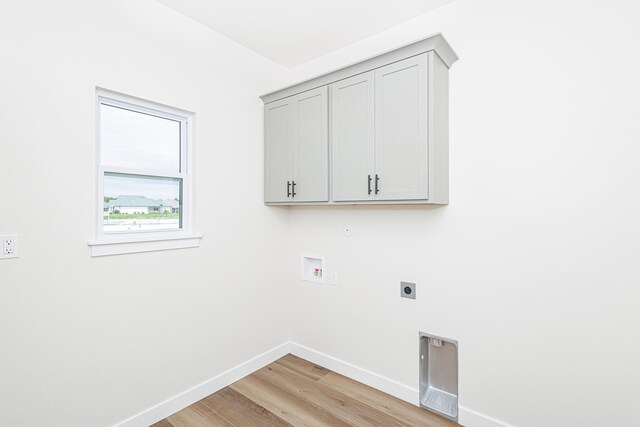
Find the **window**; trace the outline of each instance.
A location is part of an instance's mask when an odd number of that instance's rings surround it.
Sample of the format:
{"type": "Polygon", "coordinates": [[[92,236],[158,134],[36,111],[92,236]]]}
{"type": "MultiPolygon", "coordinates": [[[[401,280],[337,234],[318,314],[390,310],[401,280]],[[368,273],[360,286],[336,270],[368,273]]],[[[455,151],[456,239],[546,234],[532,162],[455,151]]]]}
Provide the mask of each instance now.
{"type": "Polygon", "coordinates": [[[97,90],[97,157],[98,161],[97,186],[98,201],[96,235],[96,241],[90,242],[93,256],[198,246],[198,236],[193,235],[191,168],[191,114],[169,107],[105,91],[97,90]]]}

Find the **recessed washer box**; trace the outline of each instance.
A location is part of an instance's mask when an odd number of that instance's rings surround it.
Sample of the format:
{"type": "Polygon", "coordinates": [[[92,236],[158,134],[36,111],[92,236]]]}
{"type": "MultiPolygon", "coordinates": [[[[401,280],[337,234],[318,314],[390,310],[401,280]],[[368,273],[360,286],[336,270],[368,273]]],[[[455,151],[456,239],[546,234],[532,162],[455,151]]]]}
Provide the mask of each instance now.
{"type": "Polygon", "coordinates": [[[453,421],[458,421],[458,346],[456,341],[420,332],[420,406],[453,421]]]}
{"type": "Polygon", "coordinates": [[[323,284],[327,282],[325,278],[328,273],[325,268],[325,259],[323,255],[303,253],[301,256],[301,280],[323,284]]]}

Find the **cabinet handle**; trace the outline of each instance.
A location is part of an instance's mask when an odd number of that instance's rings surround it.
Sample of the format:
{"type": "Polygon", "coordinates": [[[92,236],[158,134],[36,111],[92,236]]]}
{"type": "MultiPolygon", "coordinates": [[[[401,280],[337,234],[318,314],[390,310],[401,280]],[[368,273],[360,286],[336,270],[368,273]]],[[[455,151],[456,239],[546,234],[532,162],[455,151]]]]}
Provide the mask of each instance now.
{"type": "Polygon", "coordinates": [[[295,188],[296,184],[295,181],[292,181],[292,197],[295,197],[296,195],[295,188]]]}
{"type": "Polygon", "coordinates": [[[372,191],[371,186],[371,182],[372,180],[371,175],[368,175],[368,194],[370,195],[372,191]]]}
{"type": "Polygon", "coordinates": [[[291,193],[290,188],[291,184],[288,180],[287,182],[287,197],[290,197],[291,195],[291,193]]]}
{"type": "Polygon", "coordinates": [[[375,194],[378,194],[379,192],[379,177],[377,173],[375,176],[375,194]]]}

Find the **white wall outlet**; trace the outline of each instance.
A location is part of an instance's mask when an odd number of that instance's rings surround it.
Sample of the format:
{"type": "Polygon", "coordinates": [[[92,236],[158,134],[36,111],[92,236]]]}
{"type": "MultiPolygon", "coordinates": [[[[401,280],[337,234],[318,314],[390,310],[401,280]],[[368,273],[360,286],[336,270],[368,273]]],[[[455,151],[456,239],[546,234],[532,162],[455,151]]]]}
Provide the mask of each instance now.
{"type": "Polygon", "coordinates": [[[345,237],[349,237],[353,235],[354,231],[354,227],[352,226],[353,225],[347,224],[343,226],[343,234],[345,237]]]}
{"type": "Polygon", "coordinates": [[[337,271],[330,271],[329,278],[329,283],[332,285],[338,285],[338,275],[337,271]]]}
{"type": "Polygon", "coordinates": [[[0,259],[13,258],[18,258],[19,254],[18,235],[0,235],[0,259]]]}

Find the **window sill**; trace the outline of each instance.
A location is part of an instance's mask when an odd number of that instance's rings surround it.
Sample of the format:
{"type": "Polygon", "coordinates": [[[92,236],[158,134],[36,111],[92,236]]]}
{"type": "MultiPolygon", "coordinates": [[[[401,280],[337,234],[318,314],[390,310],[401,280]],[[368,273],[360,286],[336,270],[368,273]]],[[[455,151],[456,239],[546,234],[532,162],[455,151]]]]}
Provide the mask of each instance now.
{"type": "Polygon", "coordinates": [[[183,235],[181,236],[174,236],[147,238],[141,237],[131,238],[113,239],[87,242],[91,249],[91,256],[94,257],[124,254],[187,248],[199,247],[200,243],[201,235],[183,235]]]}

